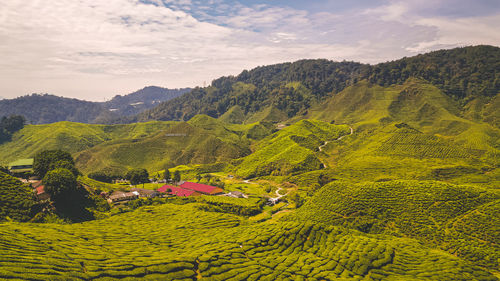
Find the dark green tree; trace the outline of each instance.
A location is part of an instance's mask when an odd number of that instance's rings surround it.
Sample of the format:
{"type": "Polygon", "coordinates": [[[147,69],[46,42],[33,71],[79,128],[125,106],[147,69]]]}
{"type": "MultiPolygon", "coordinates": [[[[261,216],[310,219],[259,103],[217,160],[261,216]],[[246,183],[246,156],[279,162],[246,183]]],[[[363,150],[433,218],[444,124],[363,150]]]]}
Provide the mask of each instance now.
{"type": "Polygon", "coordinates": [[[66,160],[59,160],[61,161],[54,162],[49,165],[49,171],[52,170],[59,168],[63,168],[68,170],[72,172],[75,176],[77,176],[81,174],[77,168],[75,167],[74,163],[70,162],[66,160]]]}
{"type": "Polygon", "coordinates": [[[168,168],[166,168],[164,174],[164,178],[167,182],[168,181],[171,179],[171,175],[168,168]]]}
{"type": "Polygon", "coordinates": [[[128,179],[132,185],[143,184],[149,182],[149,175],[146,169],[140,168],[136,168],[138,169],[133,169],[128,171],[126,177],[127,181],[128,179]]]}
{"type": "Polygon", "coordinates": [[[181,175],[179,171],[177,169],[174,173],[173,178],[173,180],[175,183],[179,183],[181,180],[181,175]]]}
{"type": "Polygon", "coordinates": [[[43,183],[45,187],[45,191],[49,193],[51,197],[54,202],[58,202],[62,201],[66,198],[70,197],[77,189],[77,181],[76,177],[72,172],[67,169],[63,168],[58,168],[47,172],[43,179],[43,183]]]}
{"type": "Polygon", "coordinates": [[[97,171],[88,174],[88,177],[95,180],[103,182],[110,183],[113,181],[113,176],[107,174],[106,172],[102,171],[97,171]]]}
{"type": "Polygon", "coordinates": [[[46,150],[36,154],[34,158],[33,168],[35,174],[42,178],[44,177],[51,168],[56,167],[56,163],[60,161],[65,161],[74,166],[74,162],[73,158],[70,153],[60,150],[46,150]]]}
{"type": "Polygon", "coordinates": [[[0,122],[0,127],[2,127],[6,131],[11,134],[22,129],[24,126],[26,121],[24,117],[20,115],[12,115],[8,117],[3,116],[0,122]]]}

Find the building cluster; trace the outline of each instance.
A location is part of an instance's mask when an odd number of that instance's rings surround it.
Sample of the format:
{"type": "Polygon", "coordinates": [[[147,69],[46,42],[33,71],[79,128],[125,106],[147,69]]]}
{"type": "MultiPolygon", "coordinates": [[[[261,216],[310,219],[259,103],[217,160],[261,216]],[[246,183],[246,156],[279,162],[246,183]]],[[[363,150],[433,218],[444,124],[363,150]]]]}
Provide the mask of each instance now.
{"type": "Polygon", "coordinates": [[[164,185],[156,190],[145,189],[139,188],[133,188],[129,191],[115,191],[107,196],[108,203],[113,203],[115,204],[132,200],[139,198],[149,198],[169,196],[186,197],[192,196],[211,195],[224,195],[222,188],[217,187],[198,183],[188,182],[181,182],[178,186],[168,185],[164,185]]]}

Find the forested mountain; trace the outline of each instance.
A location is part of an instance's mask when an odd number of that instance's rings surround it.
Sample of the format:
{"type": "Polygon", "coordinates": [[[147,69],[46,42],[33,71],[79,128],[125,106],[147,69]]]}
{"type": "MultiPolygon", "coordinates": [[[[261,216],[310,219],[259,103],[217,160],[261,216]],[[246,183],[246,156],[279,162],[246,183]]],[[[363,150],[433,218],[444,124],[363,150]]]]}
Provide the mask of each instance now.
{"type": "Polygon", "coordinates": [[[148,87],[124,96],[117,95],[109,101],[105,102],[92,102],[76,99],[62,97],[46,94],[34,94],[16,98],[0,100],[0,116],[21,115],[25,117],[28,123],[37,124],[41,124],[52,123],[62,121],[69,121],[87,123],[106,123],[123,116],[138,114],[142,111],[153,107],[159,103],[179,96],[188,91],[190,89],[169,89],[157,87],[148,87]]]}
{"type": "Polygon", "coordinates": [[[372,66],[353,62],[334,62],[326,60],[303,60],[295,62],[259,67],[249,71],[244,71],[237,76],[222,77],[213,81],[210,87],[195,89],[183,96],[161,104],[157,107],[142,113],[127,121],[166,120],[188,120],[196,114],[206,114],[216,118],[228,114],[241,116],[238,121],[257,121],[261,120],[282,121],[298,115],[305,115],[310,107],[322,100],[326,95],[338,93],[348,86],[367,79],[371,84],[383,86],[394,84],[401,84],[411,78],[417,78],[427,81],[440,89],[447,95],[457,100],[463,105],[479,98],[483,100],[481,104],[488,103],[500,90],[500,48],[491,46],[476,46],[437,51],[372,66]]]}
{"type": "Polygon", "coordinates": [[[122,95],[117,95],[110,100],[103,103],[107,109],[121,116],[135,115],[147,109],[154,107],[160,103],[177,97],[191,90],[190,88],[170,89],[153,86],[149,86],[127,95],[121,96],[122,95]]]}

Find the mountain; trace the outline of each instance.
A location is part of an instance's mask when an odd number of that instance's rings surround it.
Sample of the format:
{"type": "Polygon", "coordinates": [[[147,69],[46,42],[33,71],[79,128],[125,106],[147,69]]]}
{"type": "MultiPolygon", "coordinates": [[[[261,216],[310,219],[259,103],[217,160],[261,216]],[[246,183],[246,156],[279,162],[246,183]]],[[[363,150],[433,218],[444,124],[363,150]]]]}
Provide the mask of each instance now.
{"type": "Polygon", "coordinates": [[[118,118],[125,116],[137,114],[146,109],[154,107],[158,103],[177,97],[188,91],[190,89],[169,89],[157,87],[147,87],[143,89],[125,96],[115,96],[112,100],[105,102],[92,102],[69,98],[60,97],[46,94],[42,95],[38,94],[34,94],[16,98],[0,100],[0,115],[7,116],[15,114],[24,116],[30,124],[41,124],[52,123],[62,121],[68,121],[86,123],[106,123],[118,118]]]}
{"type": "Polygon", "coordinates": [[[125,116],[134,115],[146,110],[154,107],[160,103],[177,97],[191,90],[190,88],[172,89],[168,89],[154,86],[150,86],[124,96],[118,95],[103,103],[105,108],[120,116],[125,116]]]}
{"type": "MultiPolygon", "coordinates": [[[[366,79],[371,85],[387,86],[395,84],[402,84],[409,79],[420,79],[433,85],[460,104],[460,110],[470,110],[490,103],[500,91],[500,75],[499,71],[500,48],[491,46],[474,46],[434,52],[371,66],[353,62],[334,62],[326,60],[303,60],[295,62],[259,67],[249,71],[244,71],[237,76],[222,77],[213,81],[210,87],[195,89],[183,96],[161,104],[134,117],[128,122],[152,120],[188,120],[196,114],[205,114],[216,118],[221,116],[230,122],[284,121],[293,117],[307,114],[309,109],[324,100],[328,96],[337,94],[347,87],[366,79]]],[[[487,115],[493,113],[491,109],[480,113],[474,110],[468,113],[470,118],[488,119],[487,115]]]]}

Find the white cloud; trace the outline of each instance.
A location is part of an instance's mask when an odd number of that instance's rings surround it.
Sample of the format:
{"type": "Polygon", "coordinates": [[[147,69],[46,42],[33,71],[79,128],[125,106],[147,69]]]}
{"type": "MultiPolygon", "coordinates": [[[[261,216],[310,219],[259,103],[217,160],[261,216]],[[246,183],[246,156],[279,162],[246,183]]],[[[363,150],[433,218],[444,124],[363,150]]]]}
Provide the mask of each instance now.
{"type": "Polygon", "coordinates": [[[346,59],[374,63],[447,46],[478,44],[500,45],[500,34],[495,27],[500,26],[500,14],[478,17],[451,18],[432,16],[424,17],[414,12],[421,5],[432,5],[431,0],[393,1],[379,8],[350,10],[340,14],[333,11],[314,13],[303,10],[267,5],[246,6],[237,2],[184,0],[149,0],[147,4],[132,0],[110,0],[104,1],[82,0],[28,0],[10,0],[0,6],[0,94],[11,97],[34,92],[49,92],[54,94],[99,100],[104,96],[127,93],[147,85],[178,87],[201,85],[223,75],[234,74],[256,66],[308,58],[346,59]]]}

